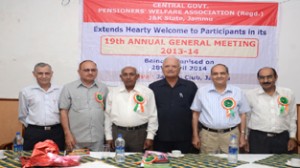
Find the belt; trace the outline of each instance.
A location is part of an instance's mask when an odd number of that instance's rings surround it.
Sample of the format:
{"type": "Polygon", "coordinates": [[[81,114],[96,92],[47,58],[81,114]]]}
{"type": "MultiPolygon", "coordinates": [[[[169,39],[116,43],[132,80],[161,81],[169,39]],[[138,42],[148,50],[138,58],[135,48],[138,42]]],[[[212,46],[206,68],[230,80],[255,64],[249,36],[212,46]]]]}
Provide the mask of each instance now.
{"type": "Polygon", "coordinates": [[[225,133],[231,131],[237,127],[238,126],[230,127],[232,128],[222,129],[213,129],[206,127],[203,125],[202,124],[202,128],[208,131],[218,133],[225,133]]]}
{"type": "Polygon", "coordinates": [[[268,137],[275,137],[282,134],[286,132],[287,131],[284,131],[280,133],[266,132],[255,130],[250,130],[258,133],[259,133],[268,137]]]}
{"type": "Polygon", "coordinates": [[[146,123],[138,126],[130,127],[126,127],[118,126],[114,124],[112,125],[120,129],[128,131],[132,131],[137,130],[143,128],[147,128],[148,124],[149,123],[146,123]]]}
{"type": "Polygon", "coordinates": [[[28,127],[30,127],[38,129],[42,129],[46,131],[48,131],[56,128],[61,127],[61,124],[52,125],[46,126],[41,126],[28,124],[28,127]]]}

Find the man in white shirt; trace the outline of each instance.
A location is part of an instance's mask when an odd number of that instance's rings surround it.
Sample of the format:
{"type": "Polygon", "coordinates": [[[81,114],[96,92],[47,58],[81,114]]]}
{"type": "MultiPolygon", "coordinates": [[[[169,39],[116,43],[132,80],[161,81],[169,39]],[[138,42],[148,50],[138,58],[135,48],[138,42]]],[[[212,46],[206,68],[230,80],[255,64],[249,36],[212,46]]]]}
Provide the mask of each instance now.
{"type": "Polygon", "coordinates": [[[24,145],[24,150],[32,150],[34,146],[37,142],[42,141],[49,139],[53,140],[58,146],[60,150],[64,150],[65,143],[63,130],[60,123],[60,117],[58,107],[58,101],[61,88],[55,85],[51,85],[51,80],[53,73],[52,69],[50,65],[45,63],[39,63],[35,65],[33,73],[34,77],[36,78],[37,84],[29,86],[25,88],[20,92],[19,97],[19,121],[25,126],[24,145]]]}
{"type": "Polygon", "coordinates": [[[294,94],[290,89],[286,88],[278,87],[275,85],[278,78],[277,74],[274,68],[266,67],[259,69],[257,77],[261,87],[248,91],[246,95],[252,112],[248,113],[248,118],[249,138],[248,136],[249,143],[249,147],[250,153],[288,153],[293,150],[296,146],[296,142],[295,138],[296,134],[296,122],[297,116],[295,107],[296,107],[294,94]]]}
{"type": "Polygon", "coordinates": [[[153,144],[153,139],[155,135],[158,128],[157,112],[155,102],[154,93],[147,87],[136,83],[139,77],[136,68],[128,66],[123,68],[121,72],[120,77],[124,85],[111,89],[108,95],[107,99],[105,115],[105,134],[107,143],[114,149],[114,141],[119,133],[121,133],[126,142],[125,151],[128,152],[142,152],[147,149],[151,149],[153,144]]]}

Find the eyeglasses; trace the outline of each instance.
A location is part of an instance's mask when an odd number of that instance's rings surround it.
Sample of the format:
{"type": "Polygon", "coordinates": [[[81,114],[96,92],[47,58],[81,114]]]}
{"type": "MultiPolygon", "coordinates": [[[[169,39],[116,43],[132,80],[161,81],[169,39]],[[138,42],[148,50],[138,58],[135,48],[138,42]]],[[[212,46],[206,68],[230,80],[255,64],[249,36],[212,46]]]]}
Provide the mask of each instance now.
{"type": "Polygon", "coordinates": [[[97,69],[82,69],[82,71],[87,72],[97,72],[97,69]]]}
{"type": "Polygon", "coordinates": [[[259,76],[258,78],[259,80],[263,80],[267,79],[268,80],[273,79],[273,75],[269,75],[267,76],[259,76]]]}

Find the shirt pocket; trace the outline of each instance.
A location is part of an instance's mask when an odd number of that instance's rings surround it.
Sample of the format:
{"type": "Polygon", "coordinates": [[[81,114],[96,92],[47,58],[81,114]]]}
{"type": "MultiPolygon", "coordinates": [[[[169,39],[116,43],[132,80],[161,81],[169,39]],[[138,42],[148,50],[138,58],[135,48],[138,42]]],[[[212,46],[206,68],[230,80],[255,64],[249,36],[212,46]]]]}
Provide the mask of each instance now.
{"type": "Polygon", "coordinates": [[[82,112],[82,110],[88,109],[88,104],[86,100],[87,99],[79,96],[76,97],[74,97],[72,101],[72,107],[75,112],[82,112]]]}
{"type": "Polygon", "coordinates": [[[41,103],[42,99],[42,97],[37,96],[39,95],[34,96],[36,95],[29,95],[28,98],[28,107],[30,108],[35,106],[40,103],[41,103]]]}
{"type": "Polygon", "coordinates": [[[95,100],[92,100],[91,98],[90,103],[91,108],[96,109],[103,109],[102,105],[103,106],[104,105],[105,107],[104,102],[105,101],[101,102],[101,103],[95,100]]]}

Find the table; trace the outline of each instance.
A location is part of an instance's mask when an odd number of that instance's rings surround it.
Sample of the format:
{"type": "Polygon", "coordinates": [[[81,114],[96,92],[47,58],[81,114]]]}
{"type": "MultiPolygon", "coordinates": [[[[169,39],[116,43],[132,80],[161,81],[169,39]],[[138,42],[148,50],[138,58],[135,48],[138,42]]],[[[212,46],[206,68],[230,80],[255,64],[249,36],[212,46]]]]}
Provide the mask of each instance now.
{"type": "MultiPolygon", "coordinates": [[[[227,158],[227,154],[205,155],[188,154],[183,157],[186,159],[175,158],[171,159],[171,163],[177,166],[171,165],[175,168],[184,168],[189,167],[187,168],[198,167],[222,167],[218,166],[219,162],[225,163],[227,158]],[[212,158],[214,159],[217,158],[221,159],[215,164],[210,164],[209,166],[205,165],[202,161],[206,162],[205,159],[210,159],[212,158]],[[186,166],[185,163],[188,160],[194,159],[192,158],[199,159],[196,165],[192,166],[186,166]]],[[[241,165],[235,166],[224,166],[226,167],[249,168],[273,168],[271,166],[260,164],[264,161],[268,162],[268,160],[276,160],[280,162],[282,168],[289,167],[285,165],[285,161],[290,158],[295,157],[300,157],[296,154],[290,155],[282,155],[260,154],[239,154],[238,158],[241,165]],[[280,157],[282,159],[276,159],[280,157]]],[[[111,164],[105,163],[105,160],[102,159],[104,153],[100,152],[91,152],[89,156],[83,158],[80,165],[73,168],[91,168],[95,167],[100,168],[98,167],[105,168],[117,168],[117,166],[111,164]]],[[[20,164],[12,159],[13,151],[5,151],[5,156],[9,157],[6,159],[0,159],[0,168],[13,167],[20,167],[20,164]]],[[[126,153],[127,159],[134,158],[141,158],[141,154],[130,153],[126,153]]],[[[109,158],[106,161],[107,162],[111,161],[114,162],[113,158],[115,153],[111,152],[107,154],[109,158]]],[[[25,155],[29,156],[30,154],[29,152],[25,152],[25,155]]],[[[132,166],[133,164],[128,167],[139,167],[136,165],[132,166]]],[[[272,166],[274,167],[280,167],[278,166],[272,166]]]]}
{"type": "MultiPolygon", "coordinates": [[[[236,167],[239,168],[274,168],[274,167],[263,165],[255,163],[253,162],[267,158],[273,155],[269,154],[239,154],[238,159],[242,161],[249,162],[247,163],[236,167]]],[[[110,168],[116,168],[118,167],[114,166],[108,164],[101,161],[98,162],[81,164],[82,165],[75,167],[78,168],[88,168],[93,167],[110,168]]],[[[91,156],[95,158],[99,158],[99,160],[102,156],[102,154],[98,152],[91,152],[91,156]]],[[[217,156],[221,158],[227,159],[227,154],[217,154],[214,156],[217,156]]],[[[110,156],[113,157],[115,153],[111,153],[110,156]]]]}
{"type": "MultiPolygon", "coordinates": [[[[237,168],[273,168],[277,167],[286,168],[290,168],[289,166],[285,165],[286,160],[293,157],[300,157],[300,155],[296,154],[290,155],[281,155],[263,154],[239,154],[238,157],[239,161],[244,161],[248,163],[237,166],[237,168]],[[277,162],[281,162],[279,163],[282,165],[278,166],[279,165],[275,166],[265,165],[257,163],[258,161],[269,160],[267,159],[271,160],[273,159],[277,160],[277,157],[283,158],[280,160],[279,158],[277,162]]],[[[97,161],[92,163],[92,162],[81,164],[82,165],[75,167],[78,168],[88,168],[92,167],[111,168],[117,168],[116,166],[110,165],[101,161],[97,161]]],[[[102,158],[102,153],[96,152],[91,152],[90,156],[94,157],[95,158],[102,158]]],[[[227,159],[227,154],[217,154],[213,156],[216,156],[220,158],[227,159]]],[[[110,153],[110,157],[114,157],[114,153],[110,153]]],[[[211,166],[214,167],[219,167],[217,166],[211,166]]]]}

